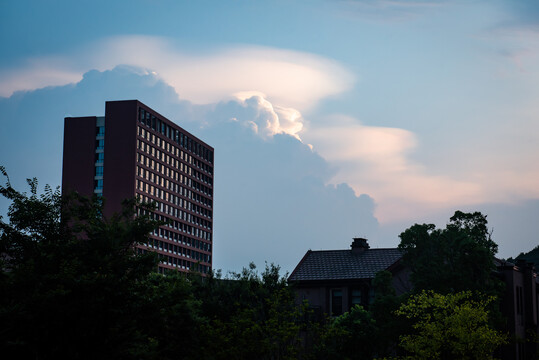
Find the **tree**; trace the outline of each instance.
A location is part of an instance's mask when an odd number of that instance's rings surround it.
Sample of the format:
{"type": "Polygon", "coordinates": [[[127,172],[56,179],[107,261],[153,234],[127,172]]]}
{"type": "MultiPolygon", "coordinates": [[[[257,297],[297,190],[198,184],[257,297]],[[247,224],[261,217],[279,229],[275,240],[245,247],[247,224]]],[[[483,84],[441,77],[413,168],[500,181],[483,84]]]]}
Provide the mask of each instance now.
{"type": "Polygon", "coordinates": [[[512,258],[507,259],[507,261],[514,263],[519,260],[534,264],[536,270],[539,270],[539,245],[533,249],[526,253],[522,252],[514,259],[512,258]]]}
{"type": "Polygon", "coordinates": [[[195,297],[192,279],[198,275],[193,274],[189,277],[182,273],[175,271],[171,271],[165,276],[154,272],[140,285],[146,297],[140,312],[136,315],[139,319],[138,324],[138,330],[146,333],[151,345],[151,353],[143,353],[147,358],[164,359],[196,359],[205,358],[199,353],[203,347],[204,327],[208,321],[203,315],[201,309],[203,302],[195,297]]]}
{"type": "Polygon", "coordinates": [[[123,212],[108,218],[102,218],[102,200],[96,197],[89,199],[73,194],[63,198],[59,191],[46,186],[43,194],[39,195],[37,180],[29,180],[30,194],[19,192],[12,188],[4,169],[0,168],[7,181],[0,189],[0,194],[11,201],[7,221],[0,219],[0,342],[4,357],[24,359],[94,359],[98,358],[137,359],[294,359],[301,355],[302,336],[309,323],[305,318],[305,306],[297,306],[293,290],[280,275],[278,266],[270,265],[259,275],[253,264],[242,272],[222,280],[218,274],[202,278],[200,274],[171,272],[165,276],[155,273],[158,260],[154,253],[142,254],[136,251],[136,245],[147,241],[148,234],[161,224],[146,216],[134,216],[135,207],[152,207],[127,201],[123,212]]]}
{"type": "Polygon", "coordinates": [[[69,358],[73,359],[96,358],[147,358],[152,348],[153,340],[149,337],[144,319],[137,315],[147,308],[148,288],[145,283],[157,264],[154,254],[137,254],[134,245],[146,241],[146,235],[159,224],[146,217],[134,217],[134,202],[127,203],[124,212],[107,219],[101,217],[102,204],[98,198],[88,199],[74,195],[62,198],[60,191],[46,186],[43,194],[37,194],[37,179],[28,180],[30,194],[18,192],[11,185],[4,168],[0,166],[0,171],[8,180],[0,188],[0,194],[11,201],[7,215],[9,221],[0,220],[0,325],[0,344],[6,357],[16,354],[17,358],[69,358]]]}
{"type": "Polygon", "coordinates": [[[444,294],[457,291],[471,290],[489,294],[497,294],[500,288],[499,281],[490,275],[495,270],[494,257],[497,251],[497,244],[491,239],[491,235],[488,230],[486,217],[479,212],[465,213],[457,210],[450,220],[445,229],[436,229],[434,224],[414,225],[400,234],[401,242],[398,247],[404,251],[403,261],[411,270],[411,280],[417,290],[423,289],[436,291],[444,294]]]}
{"type": "Polygon", "coordinates": [[[378,349],[379,335],[379,330],[371,312],[356,304],[350,311],[330,320],[328,326],[324,329],[319,343],[315,348],[315,357],[321,359],[372,359],[378,349]]]}
{"type": "Polygon", "coordinates": [[[444,295],[429,291],[424,291],[413,296],[397,310],[397,314],[413,321],[413,334],[400,336],[400,346],[410,354],[409,359],[493,359],[492,355],[495,349],[506,342],[506,337],[488,326],[489,314],[487,308],[493,297],[474,296],[468,291],[444,295]],[[482,300],[474,300],[478,297],[482,300]]]}
{"type": "Polygon", "coordinates": [[[392,283],[392,276],[391,272],[385,270],[377,273],[373,280],[373,284],[375,288],[375,298],[373,303],[368,307],[377,325],[377,334],[376,338],[377,344],[377,356],[388,356],[394,353],[396,349],[400,335],[407,332],[411,326],[408,320],[398,316],[396,316],[395,312],[407,298],[407,293],[397,297],[392,283]]]}
{"type": "Polygon", "coordinates": [[[301,350],[302,332],[304,325],[305,306],[298,306],[295,302],[295,294],[286,282],[286,278],[279,275],[279,267],[271,264],[259,275],[252,263],[240,273],[232,273],[223,279],[213,274],[202,281],[194,284],[197,298],[203,300],[202,311],[208,322],[203,330],[205,342],[202,346],[209,359],[297,359],[301,350]]]}

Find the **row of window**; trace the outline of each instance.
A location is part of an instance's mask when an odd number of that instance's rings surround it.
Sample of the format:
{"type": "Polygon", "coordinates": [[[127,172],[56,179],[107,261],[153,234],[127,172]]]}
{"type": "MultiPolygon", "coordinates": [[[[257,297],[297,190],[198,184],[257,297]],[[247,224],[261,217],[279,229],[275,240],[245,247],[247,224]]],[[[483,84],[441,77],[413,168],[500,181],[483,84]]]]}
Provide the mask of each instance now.
{"type": "MultiPolygon", "coordinates": [[[[174,206],[177,206],[187,210],[195,211],[194,207],[191,202],[186,200],[181,197],[163,190],[138,179],[136,181],[136,186],[137,190],[156,197],[168,202],[168,204],[157,201],[157,204],[161,211],[178,218],[182,218],[185,220],[184,212],[174,206]]],[[[197,219],[191,222],[204,227],[211,228],[211,221],[206,220],[190,214],[189,215],[197,219]]],[[[210,213],[209,209],[206,213],[210,213]]]]}
{"type": "MultiPolygon", "coordinates": [[[[171,181],[165,178],[162,178],[153,171],[150,171],[140,166],[137,167],[137,175],[169,190],[173,193],[186,197],[202,204],[208,207],[212,207],[212,200],[204,196],[185,188],[177,183],[181,181],[183,183],[188,182],[183,175],[173,171],[165,170],[159,164],[154,169],[161,174],[165,173],[167,177],[172,177],[176,182],[171,181]]],[[[142,154],[137,154],[137,160],[139,164],[152,168],[154,165],[153,160],[150,160],[142,154]]],[[[163,191],[162,189],[158,189],[159,191],[163,191]]],[[[166,195],[168,201],[168,195],[166,195]]],[[[168,194],[165,190],[164,192],[168,194]]]]}
{"type": "Polygon", "coordinates": [[[104,169],[103,165],[104,157],[104,140],[105,126],[96,126],[95,156],[96,158],[95,170],[94,185],[94,192],[100,196],[102,196],[103,192],[103,179],[104,169]]]}
{"type": "MultiPolygon", "coordinates": [[[[158,256],[160,263],[175,267],[179,269],[187,270],[191,270],[198,271],[205,274],[210,271],[211,267],[204,265],[199,264],[188,260],[176,258],[171,256],[167,256],[162,254],[158,254],[158,256]]],[[[157,271],[161,274],[165,274],[172,269],[159,266],[157,271]]],[[[145,249],[138,248],[138,254],[144,254],[149,251],[145,249]]]]}
{"type": "Polygon", "coordinates": [[[177,144],[207,161],[213,164],[213,152],[195,140],[191,138],[179,130],[170,126],[156,116],[141,108],[139,108],[139,122],[143,124],[147,127],[163,135],[177,144]]]}
{"type": "Polygon", "coordinates": [[[211,262],[211,255],[199,252],[194,250],[188,249],[184,247],[163,241],[157,239],[149,238],[147,244],[144,244],[151,248],[176,255],[181,256],[188,258],[192,258],[198,261],[209,263],[211,262]]]}
{"type": "MultiPolygon", "coordinates": [[[[184,199],[180,198],[177,205],[175,205],[196,213],[210,219],[212,218],[212,211],[201,207],[190,202],[184,199]]],[[[181,217],[179,211],[175,206],[162,202],[155,200],[149,198],[150,200],[155,202],[158,210],[169,215],[177,217],[181,217]]]]}
{"type": "MultiPolygon", "coordinates": [[[[191,247],[202,251],[206,251],[211,252],[211,243],[205,242],[207,241],[211,241],[211,233],[206,240],[206,241],[199,240],[179,233],[175,231],[171,231],[166,228],[167,224],[153,231],[152,235],[162,238],[162,239],[174,241],[176,243],[191,247]]],[[[137,210],[139,215],[143,214],[148,215],[153,219],[158,220],[165,222],[169,222],[167,217],[154,213],[150,213],[146,210],[138,208],[137,210]]]]}
{"type": "MultiPolygon", "coordinates": [[[[189,155],[185,152],[181,151],[179,152],[179,156],[175,156],[173,151],[171,156],[165,151],[160,150],[146,142],[137,138],[137,149],[156,159],[172,166],[182,171],[191,173],[191,167],[186,164],[194,164],[194,159],[189,155]]],[[[201,173],[198,177],[207,183],[211,184],[211,177],[205,175],[201,173]]]]}
{"type": "Polygon", "coordinates": [[[155,152],[160,150],[156,149],[159,148],[164,152],[167,152],[169,157],[171,156],[175,158],[178,158],[191,165],[202,170],[202,171],[211,175],[213,172],[213,166],[205,163],[197,159],[191,155],[186,151],[184,151],[157,136],[150,131],[145,129],[139,126],[137,133],[143,139],[137,139],[137,148],[142,149],[143,144],[140,143],[144,140],[148,143],[158,148],[152,150],[155,152]]]}
{"type": "MultiPolygon", "coordinates": [[[[187,177],[187,174],[192,175],[198,178],[197,174],[205,178],[204,182],[212,186],[212,179],[192,169],[188,166],[176,160],[176,168],[169,168],[162,164],[143,154],[138,154],[137,157],[139,161],[143,161],[146,166],[157,168],[159,172],[162,172],[172,179],[203,193],[212,198],[213,192],[211,188],[187,177]]],[[[146,170],[143,168],[137,167],[137,175],[144,177],[148,180],[156,183],[161,186],[169,187],[169,180],[163,177],[161,177],[155,172],[146,170]]]]}
{"type": "MultiPolygon", "coordinates": [[[[167,222],[166,226],[177,231],[180,231],[206,240],[211,241],[211,223],[209,229],[210,231],[206,231],[190,225],[186,223],[174,220],[171,218],[157,214],[153,215],[158,216],[164,218],[163,220],[167,222]]],[[[160,232],[158,236],[164,237],[166,239],[173,239],[175,232],[166,230],[163,227],[159,228],[165,231],[160,232]]],[[[157,229],[155,234],[157,235],[157,229]]]]}
{"type": "Polygon", "coordinates": [[[94,180],[94,190],[97,190],[102,192],[103,188],[103,179],[96,179],[98,180],[94,180]]]}
{"type": "MultiPolygon", "coordinates": [[[[182,218],[181,210],[172,205],[149,198],[141,194],[137,194],[139,198],[148,198],[150,202],[155,202],[158,211],[175,217],[182,218]]],[[[210,219],[212,218],[212,211],[201,207],[190,202],[186,200],[180,198],[178,202],[177,206],[196,213],[210,219]]],[[[202,222],[195,222],[198,224],[202,224],[202,222]]],[[[209,228],[212,226],[205,225],[209,228]]],[[[193,217],[196,215],[192,215],[193,217]]]]}
{"type": "MultiPolygon", "coordinates": [[[[356,305],[361,305],[366,306],[370,305],[374,301],[375,295],[374,288],[370,287],[368,288],[353,288],[349,289],[350,308],[356,305]]],[[[330,289],[330,311],[332,316],[337,316],[343,313],[343,288],[338,288],[336,289],[330,289]]]]}
{"type": "Polygon", "coordinates": [[[103,163],[104,161],[104,152],[100,151],[102,152],[96,152],[95,157],[95,162],[98,163],[103,163]]]}
{"type": "MultiPolygon", "coordinates": [[[[194,169],[193,168],[192,174],[196,179],[201,180],[201,181],[210,185],[213,185],[213,180],[211,177],[207,176],[200,172],[194,169]]],[[[204,190],[205,192],[208,191],[209,193],[209,190],[204,190]]],[[[203,184],[202,186],[204,187],[203,184]]]]}
{"type": "MultiPolygon", "coordinates": [[[[172,218],[153,212],[149,212],[144,209],[138,209],[138,215],[148,215],[153,219],[166,223],[167,224],[154,231],[155,235],[167,239],[176,241],[181,240],[176,232],[167,230],[165,227],[178,231],[210,241],[212,240],[212,234],[211,230],[212,224],[211,222],[206,222],[206,228],[210,231],[207,231],[180,221],[176,221],[177,217],[172,218]]],[[[191,219],[192,223],[201,226],[201,224],[197,224],[196,221],[201,221],[202,219],[192,215],[189,219],[191,219]]]]}
{"type": "MultiPolygon", "coordinates": [[[[211,243],[210,243],[183,235],[177,232],[171,231],[163,227],[160,227],[152,232],[152,235],[168,240],[170,240],[178,244],[180,244],[194,248],[203,251],[211,252],[211,243]]],[[[158,219],[165,221],[166,217],[161,217],[156,214],[150,214],[151,218],[158,219]]],[[[146,210],[138,209],[138,214],[147,214],[146,210]]],[[[207,241],[211,241],[211,237],[210,239],[207,241]]]]}
{"type": "Polygon", "coordinates": [[[203,251],[211,252],[211,244],[204,241],[189,237],[190,236],[183,235],[179,233],[168,230],[162,227],[158,229],[160,230],[155,230],[152,234],[157,237],[173,241],[179,244],[203,251]]]}

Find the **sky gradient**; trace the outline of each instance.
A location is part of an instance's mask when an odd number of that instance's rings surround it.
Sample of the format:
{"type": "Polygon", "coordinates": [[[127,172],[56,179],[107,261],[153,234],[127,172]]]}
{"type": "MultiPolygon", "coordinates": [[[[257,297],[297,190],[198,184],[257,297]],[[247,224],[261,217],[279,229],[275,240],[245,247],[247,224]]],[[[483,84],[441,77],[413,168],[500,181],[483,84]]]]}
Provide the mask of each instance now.
{"type": "Polygon", "coordinates": [[[0,164],[5,165],[15,185],[24,186],[24,178],[37,176],[42,184],[60,185],[64,116],[103,115],[105,100],[138,99],[215,147],[215,221],[214,268],[237,270],[251,262],[275,262],[290,272],[308,249],[346,249],[354,236],[368,237],[371,247],[395,247],[400,233],[414,223],[434,223],[442,228],[456,209],[486,213],[502,258],[517,255],[539,245],[539,5],[522,1],[328,1],[183,1],[140,0],[127,2],[81,1],[8,1],[0,3],[0,105],[2,128],[0,135],[0,164]]]}

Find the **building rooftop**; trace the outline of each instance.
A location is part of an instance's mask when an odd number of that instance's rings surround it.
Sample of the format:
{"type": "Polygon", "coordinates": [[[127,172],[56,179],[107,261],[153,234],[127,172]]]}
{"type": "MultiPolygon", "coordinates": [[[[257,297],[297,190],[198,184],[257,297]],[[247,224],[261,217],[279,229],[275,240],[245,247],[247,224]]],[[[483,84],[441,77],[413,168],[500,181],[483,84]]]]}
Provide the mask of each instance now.
{"type": "Polygon", "coordinates": [[[369,249],[368,246],[361,251],[354,251],[354,245],[351,250],[338,250],[308,251],[289,277],[289,281],[306,281],[329,280],[360,279],[370,279],[374,278],[377,272],[388,269],[392,265],[396,263],[402,256],[402,251],[396,248],[391,248],[369,249]]]}

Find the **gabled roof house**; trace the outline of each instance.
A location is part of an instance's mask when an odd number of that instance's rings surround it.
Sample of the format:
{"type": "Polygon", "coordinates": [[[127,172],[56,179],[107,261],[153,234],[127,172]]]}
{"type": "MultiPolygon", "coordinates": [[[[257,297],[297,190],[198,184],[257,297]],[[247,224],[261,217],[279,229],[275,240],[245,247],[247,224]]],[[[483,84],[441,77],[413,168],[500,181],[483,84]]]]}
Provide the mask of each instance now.
{"type": "Polygon", "coordinates": [[[393,274],[393,286],[398,294],[408,291],[411,287],[408,277],[408,271],[401,263],[402,251],[396,248],[387,248],[371,249],[366,238],[354,238],[350,250],[334,250],[308,251],[290,275],[288,281],[295,286],[300,300],[308,300],[310,304],[317,312],[337,316],[347,311],[353,306],[357,304],[367,307],[374,300],[375,290],[371,283],[378,271],[387,270],[393,274]]]}

